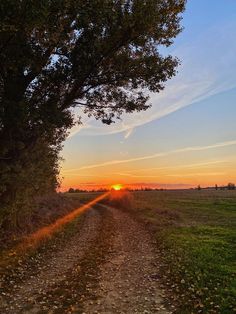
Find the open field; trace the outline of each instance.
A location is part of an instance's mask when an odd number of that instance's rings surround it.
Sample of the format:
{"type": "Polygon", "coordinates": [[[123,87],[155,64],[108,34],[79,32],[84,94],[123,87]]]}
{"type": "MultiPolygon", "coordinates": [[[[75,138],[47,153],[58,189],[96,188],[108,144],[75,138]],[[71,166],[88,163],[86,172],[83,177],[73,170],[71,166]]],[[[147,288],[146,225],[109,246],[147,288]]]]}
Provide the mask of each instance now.
{"type": "MultiPolygon", "coordinates": [[[[107,199],[97,204],[93,200],[101,200],[102,193],[69,193],[64,195],[70,203],[80,204],[82,208],[86,207],[86,211],[75,210],[65,216],[73,219],[66,219],[67,223],[61,225],[55,222],[48,226],[53,232],[34,248],[21,252],[13,249],[4,256],[12,263],[1,269],[0,309],[1,313],[32,313],[67,313],[73,309],[77,313],[142,313],[180,314],[201,313],[229,314],[236,313],[236,262],[236,191],[188,191],[165,191],[133,192],[121,191],[111,192],[107,199]],[[58,225],[58,230],[53,229],[58,225]]],[[[65,219],[58,218],[59,223],[65,219]]]]}
{"type": "Polygon", "coordinates": [[[178,299],[181,313],[199,312],[210,313],[236,313],[236,195],[236,191],[209,191],[205,190],[199,191],[193,191],[174,191],[134,192],[132,200],[132,211],[141,219],[147,222],[153,231],[162,252],[163,278],[169,286],[172,297],[178,299]]]}

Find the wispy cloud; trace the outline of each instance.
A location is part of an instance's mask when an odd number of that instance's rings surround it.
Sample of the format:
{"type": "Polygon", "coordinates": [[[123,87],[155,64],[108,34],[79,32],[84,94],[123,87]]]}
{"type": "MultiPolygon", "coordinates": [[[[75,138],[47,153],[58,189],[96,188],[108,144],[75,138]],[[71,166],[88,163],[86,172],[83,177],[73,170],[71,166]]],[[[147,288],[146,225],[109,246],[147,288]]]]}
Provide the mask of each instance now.
{"type": "Polygon", "coordinates": [[[125,133],[124,138],[127,139],[128,139],[133,132],[134,130],[134,128],[132,128],[128,129],[125,133]]]}
{"type": "Polygon", "coordinates": [[[203,172],[199,173],[195,173],[181,174],[170,174],[165,176],[172,177],[184,177],[199,176],[215,176],[224,175],[227,173],[223,172],[203,172]]]}
{"type": "Polygon", "coordinates": [[[156,178],[159,176],[155,175],[138,175],[127,173],[113,173],[116,175],[128,177],[137,178],[156,178]]]}
{"type": "MultiPolygon", "coordinates": [[[[207,30],[200,36],[189,41],[188,44],[177,47],[172,53],[180,58],[182,64],[179,68],[177,76],[167,83],[165,89],[158,94],[150,94],[151,98],[152,108],[144,112],[124,115],[122,121],[116,123],[109,126],[105,126],[91,118],[89,120],[86,115],[82,114],[83,121],[85,121],[84,127],[78,126],[78,132],[85,135],[101,135],[127,131],[125,136],[129,137],[134,128],[163,117],[180,109],[205,99],[209,97],[236,87],[236,60],[235,56],[236,52],[236,44],[235,40],[236,32],[236,21],[230,21],[222,26],[219,22],[219,24],[207,30]],[[227,47],[227,52],[224,48],[227,47]]],[[[76,128],[73,128],[71,136],[77,133],[76,128]]]]}
{"type": "Polygon", "coordinates": [[[199,163],[189,164],[179,165],[171,166],[159,167],[149,168],[145,168],[133,170],[128,171],[127,173],[138,172],[150,171],[157,170],[166,170],[177,169],[182,168],[180,169],[187,168],[191,168],[208,167],[212,165],[214,165],[214,166],[218,164],[227,163],[230,161],[226,160],[215,160],[213,161],[203,162],[199,163]]]}
{"type": "Polygon", "coordinates": [[[83,120],[83,124],[78,124],[73,127],[72,128],[70,131],[68,138],[72,137],[77,134],[81,131],[86,129],[90,129],[90,126],[89,121],[92,119],[88,119],[86,116],[83,120]]]}
{"type": "Polygon", "coordinates": [[[168,155],[186,152],[202,151],[220,148],[236,145],[236,140],[231,140],[233,141],[227,141],[219,143],[211,144],[211,145],[187,147],[173,150],[166,152],[162,152],[154,154],[139,157],[127,159],[119,160],[113,160],[104,162],[80,167],[81,168],[72,169],[68,169],[63,171],[64,173],[69,172],[77,171],[81,170],[97,168],[101,167],[114,165],[119,164],[127,163],[145,160],[152,159],[160,157],[168,156],[168,155]]]}
{"type": "MultiPolygon", "coordinates": [[[[193,172],[195,173],[179,174],[163,174],[161,175],[162,178],[166,176],[169,177],[184,177],[201,176],[213,176],[224,175],[227,173],[223,172],[193,172]]],[[[124,177],[141,178],[156,178],[161,177],[157,175],[138,175],[127,173],[115,173],[115,175],[124,176],[124,177]]]]}
{"type": "MultiPolygon", "coordinates": [[[[80,177],[86,177],[84,178],[91,177],[98,178],[96,177],[103,178],[110,178],[110,175],[99,175],[95,174],[97,175],[93,174],[94,175],[86,174],[86,175],[75,173],[70,173],[70,177],[73,176],[78,177],[82,178],[80,177]]],[[[71,171],[76,171],[72,169],[71,171]]],[[[68,172],[70,172],[69,170],[68,172]]]]}

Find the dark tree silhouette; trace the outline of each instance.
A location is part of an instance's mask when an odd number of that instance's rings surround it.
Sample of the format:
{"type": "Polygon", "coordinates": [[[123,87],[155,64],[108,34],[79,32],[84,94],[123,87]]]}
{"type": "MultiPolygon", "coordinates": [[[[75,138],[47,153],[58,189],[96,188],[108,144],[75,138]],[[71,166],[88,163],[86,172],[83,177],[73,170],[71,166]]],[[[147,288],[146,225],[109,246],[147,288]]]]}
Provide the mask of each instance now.
{"type": "Polygon", "coordinates": [[[164,88],[164,83],[175,74],[178,60],[171,56],[162,56],[159,50],[160,46],[168,46],[181,30],[180,21],[186,0],[89,0],[61,0],[23,1],[3,0],[0,6],[0,177],[1,216],[17,219],[17,214],[29,205],[34,195],[54,190],[58,183],[58,153],[61,149],[60,145],[65,138],[67,130],[76,122],[70,109],[74,107],[81,107],[84,112],[107,124],[111,123],[123,113],[145,110],[149,107],[147,91],[158,92],[164,88]]]}
{"type": "Polygon", "coordinates": [[[229,191],[230,190],[235,190],[235,184],[233,183],[228,183],[227,187],[229,191]]]}

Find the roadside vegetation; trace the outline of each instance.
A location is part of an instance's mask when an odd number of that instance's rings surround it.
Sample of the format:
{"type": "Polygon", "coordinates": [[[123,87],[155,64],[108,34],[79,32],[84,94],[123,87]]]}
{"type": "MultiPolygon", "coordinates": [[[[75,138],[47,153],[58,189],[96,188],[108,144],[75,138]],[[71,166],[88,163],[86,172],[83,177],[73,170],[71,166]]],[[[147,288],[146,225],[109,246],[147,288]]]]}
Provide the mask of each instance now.
{"type": "Polygon", "coordinates": [[[27,245],[27,239],[41,230],[45,228],[50,228],[54,223],[72,212],[83,205],[96,197],[98,193],[81,193],[76,195],[76,197],[69,197],[65,194],[53,194],[52,196],[43,198],[38,201],[38,205],[35,207],[30,220],[29,218],[22,222],[21,228],[13,229],[1,230],[0,235],[0,272],[5,273],[6,267],[8,268],[15,267],[19,260],[21,264],[33,256],[38,254],[41,250],[45,251],[45,249],[51,246],[54,247],[54,242],[58,239],[62,239],[71,235],[71,230],[76,233],[76,227],[77,223],[83,215],[79,215],[64,225],[57,228],[56,232],[52,235],[50,234],[44,237],[39,241],[37,241],[37,245],[32,245],[27,245]],[[25,244],[25,250],[24,247],[24,242],[25,244]]]}
{"type": "Polygon", "coordinates": [[[170,296],[178,305],[179,313],[229,313],[236,313],[236,191],[164,191],[136,192],[132,193],[132,205],[130,209],[137,217],[145,222],[155,235],[160,252],[161,260],[161,266],[160,270],[161,280],[166,286],[170,296]]]}

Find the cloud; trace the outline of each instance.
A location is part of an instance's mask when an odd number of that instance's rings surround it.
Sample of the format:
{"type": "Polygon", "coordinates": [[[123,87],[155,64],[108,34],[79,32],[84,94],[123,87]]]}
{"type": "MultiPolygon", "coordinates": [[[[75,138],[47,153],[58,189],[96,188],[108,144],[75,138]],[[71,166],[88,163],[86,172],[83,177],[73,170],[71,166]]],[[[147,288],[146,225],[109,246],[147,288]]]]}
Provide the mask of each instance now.
{"type": "Polygon", "coordinates": [[[98,178],[96,177],[103,178],[110,178],[110,175],[96,175],[98,174],[94,175],[96,174],[90,175],[91,174],[86,175],[88,174],[85,175],[76,173],[72,173],[71,175],[70,173],[70,178],[72,176],[76,176],[81,178],[82,177],[94,177],[98,178]]]}
{"type": "Polygon", "coordinates": [[[101,123],[79,112],[82,116],[84,123],[84,127],[79,126],[76,132],[76,127],[72,129],[71,137],[79,132],[83,135],[101,135],[127,131],[125,137],[129,137],[134,128],[163,117],[180,109],[205,99],[209,97],[236,87],[236,60],[235,56],[236,52],[236,43],[235,39],[236,33],[236,21],[229,21],[228,24],[219,24],[207,30],[198,37],[187,41],[187,44],[175,48],[171,53],[177,56],[183,64],[179,67],[177,76],[168,82],[165,89],[158,94],[150,94],[152,106],[152,108],[144,112],[123,115],[123,120],[109,126],[105,126],[101,123]]]}
{"type": "Polygon", "coordinates": [[[196,173],[180,174],[170,174],[165,176],[172,177],[184,177],[199,176],[215,176],[224,175],[227,173],[223,172],[210,172],[204,173],[205,172],[201,173],[196,173]]]}
{"type": "MultiPolygon", "coordinates": [[[[213,176],[224,175],[227,173],[223,172],[201,172],[199,173],[178,174],[163,174],[161,175],[162,178],[166,176],[169,177],[184,177],[201,176],[213,176]]],[[[136,175],[128,173],[115,173],[115,175],[123,176],[127,177],[138,178],[156,178],[161,177],[157,175],[136,175]]]]}
{"type": "Polygon", "coordinates": [[[72,137],[80,132],[81,130],[90,129],[91,125],[90,127],[89,121],[93,120],[90,118],[84,117],[83,122],[83,124],[78,124],[71,128],[70,133],[69,132],[68,138],[72,137]]]}
{"type": "Polygon", "coordinates": [[[126,173],[139,172],[147,171],[158,170],[165,170],[183,168],[195,168],[202,167],[219,164],[230,162],[227,160],[213,160],[215,161],[204,162],[191,164],[175,166],[169,166],[161,167],[147,168],[132,170],[131,170],[126,173]]]}
{"type": "Polygon", "coordinates": [[[84,166],[74,169],[68,169],[63,171],[63,173],[77,171],[81,170],[92,169],[101,167],[114,165],[139,161],[151,159],[167,156],[173,154],[187,152],[202,151],[220,148],[236,145],[236,140],[231,140],[233,141],[227,141],[219,143],[211,144],[211,145],[187,147],[173,150],[166,152],[162,152],[154,154],[138,157],[128,159],[118,160],[114,160],[108,161],[101,163],[84,166]]]}
{"type": "Polygon", "coordinates": [[[115,173],[115,175],[130,177],[135,178],[143,178],[141,177],[146,178],[156,178],[159,176],[155,175],[136,175],[128,173],[115,173]]]}
{"type": "Polygon", "coordinates": [[[133,132],[134,130],[134,128],[129,128],[131,129],[127,129],[127,131],[125,133],[124,138],[127,139],[128,139],[133,132]]]}
{"type": "MultiPolygon", "coordinates": [[[[117,175],[131,177],[137,178],[140,177],[150,178],[151,177],[158,177],[155,175],[138,175],[135,173],[140,172],[158,170],[172,170],[188,168],[196,168],[214,165],[225,163],[229,162],[226,160],[215,160],[217,161],[212,161],[199,163],[183,165],[161,167],[147,168],[132,170],[129,171],[124,173],[114,173],[117,175]]],[[[175,176],[181,176],[179,175],[172,175],[175,176]]],[[[163,176],[163,175],[164,174],[160,175],[163,176]]]]}

